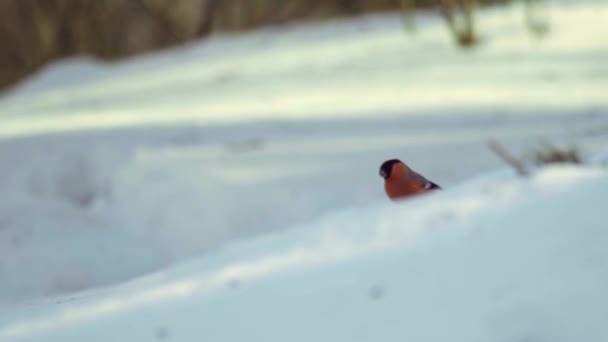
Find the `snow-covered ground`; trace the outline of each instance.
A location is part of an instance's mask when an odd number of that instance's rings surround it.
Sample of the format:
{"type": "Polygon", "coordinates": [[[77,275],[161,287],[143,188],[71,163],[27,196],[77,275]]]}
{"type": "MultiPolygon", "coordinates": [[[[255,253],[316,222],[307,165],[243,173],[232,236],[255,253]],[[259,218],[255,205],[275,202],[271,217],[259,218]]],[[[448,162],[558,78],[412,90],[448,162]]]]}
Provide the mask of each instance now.
{"type": "Polygon", "coordinates": [[[605,212],[601,210],[608,187],[606,171],[608,134],[608,31],[608,4],[600,1],[554,2],[550,7],[551,33],[540,42],[524,32],[520,6],[500,7],[484,11],[479,20],[484,42],[476,50],[464,52],[454,48],[441,21],[423,16],[415,36],[405,34],[398,16],[380,15],[313,26],[300,25],[224,37],[114,65],[102,65],[84,59],[55,64],[0,99],[0,340],[96,341],[205,340],[219,341],[274,340],[560,341],[608,339],[603,289],[606,285],[605,212]],[[560,145],[576,144],[594,165],[586,168],[550,168],[529,179],[515,179],[486,147],[488,139],[497,139],[518,155],[543,138],[560,145]],[[396,156],[444,187],[445,192],[397,204],[387,202],[377,170],[382,161],[396,156]]]}
{"type": "Polygon", "coordinates": [[[182,263],[178,266],[114,288],[38,302],[0,315],[0,341],[143,341],[160,340],[183,341],[395,341],[409,340],[424,341],[605,341],[608,337],[605,288],[608,284],[607,213],[598,206],[608,195],[608,174],[605,169],[561,167],[548,169],[524,181],[503,174],[465,183],[450,190],[395,205],[383,205],[360,210],[348,210],[303,226],[248,242],[236,243],[211,256],[182,263]]]}

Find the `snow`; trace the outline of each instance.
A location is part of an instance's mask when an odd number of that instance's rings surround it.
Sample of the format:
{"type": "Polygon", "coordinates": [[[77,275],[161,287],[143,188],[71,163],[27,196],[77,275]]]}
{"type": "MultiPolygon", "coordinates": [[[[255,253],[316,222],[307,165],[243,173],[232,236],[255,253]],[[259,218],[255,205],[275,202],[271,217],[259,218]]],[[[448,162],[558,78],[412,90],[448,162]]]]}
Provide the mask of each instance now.
{"type": "Polygon", "coordinates": [[[537,340],[568,341],[576,339],[600,341],[608,337],[605,319],[607,273],[606,266],[608,235],[605,231],[606,212],[597,210],[597,203],[608,195],[608,175],[603,168],[553,167],[526,179],[500,174],[469,182],[448,192],[438,193],[394,205],[381,205],[361,210],[346,210],[292,230],[235,244],[207,258],[197,259],[115,288],[66,297],[56,302],[34,305],[1,316],[0,339],[9,341],[66,341],[149,340],[155,338],[186,342],[203,338],[215,341],[261,340],[326,341],[346,340],[363,341],[415,339],[421,341],[489,341],[537,340]]]}
{"type": "Polygon", "coordinates": [[[81,59],[54,64],[0,99],[0,337],[0,341],[107,341],[276,340],[559,341],[607,339],[604,317],[606,276],[603,199],[608,191],[606,174],[608,130],[608,76],[605,61],[608,56],[607,26],[600,19],[608,13],[604,1],[551,2],[551,34],[539,41],[522,31],[520,5],[486,9],[479,18],[484,43],[468,53],[454,48],[443,24],[431,15],[422,16],[416,36],[405,35],[398,16],[379,15],[315,25],[297,25],[215,38],[171,51],[109,65],[81,59]],[[489,139],[501,141],[514,155],[522,155],[543,138],[562,146],[577,145],[589,166],[540,169],[529,179],[516,178],[486,146],[489,139]],[[396,204],[386,200],[377,170],[382,161],[396,156],[446,190],[396,204]]]}
{"type": "Polygon", "coordinates": [[[0,301],[9,302],[117,283],[195,256],[207,255],[235,240],[286,229],[347,208],[363,208],[387,201],[376,169],[382,161],[396,156],[408,161],[416,169],[445,188],[454,186],[476,174],[491,171],[504,165],[485,145],[488,138],[501,139],[516,151],[536,141],[537,132],[544,131],[548,138],[561,143],[574,142],[591,154],[602,147],[603,136],[587,136],[586,130],[606,120],[588,117],[582,125],[579,118],[551,118],[552,125],[546,124],[546,116],[537,119],[500,118],[446,119],[435,122],[431,119],[372,120],[364,124],[347,122],[252,124],[221,127],[174,127],[133,129],[37,136],[4,141],[0,147],[3,169],[2,188],[4,192],[0,208],[2,265],[0,269],[0,301]]]}

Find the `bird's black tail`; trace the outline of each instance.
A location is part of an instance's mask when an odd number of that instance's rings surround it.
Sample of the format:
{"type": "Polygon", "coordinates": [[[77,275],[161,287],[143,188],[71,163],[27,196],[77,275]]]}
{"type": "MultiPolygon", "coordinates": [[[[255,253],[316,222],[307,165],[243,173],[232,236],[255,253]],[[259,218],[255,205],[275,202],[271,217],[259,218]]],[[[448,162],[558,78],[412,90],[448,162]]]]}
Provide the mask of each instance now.
{"type": "Polygon", "coordinates": [[[433,182],[430,182],[431,186],[430,187],[431,190],[436,190],[434,189],[441,190],[442,190],[442,188],[433,182]]]}

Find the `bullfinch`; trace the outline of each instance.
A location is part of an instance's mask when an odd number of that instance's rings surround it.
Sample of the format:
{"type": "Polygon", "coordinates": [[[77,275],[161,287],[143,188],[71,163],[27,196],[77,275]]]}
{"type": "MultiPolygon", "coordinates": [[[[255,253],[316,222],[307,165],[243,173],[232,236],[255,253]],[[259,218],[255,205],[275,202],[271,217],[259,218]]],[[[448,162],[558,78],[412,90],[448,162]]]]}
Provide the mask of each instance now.
{"type": "Polygon", "coordinates": [[[397,159],[392,159],[384,162],[381,166],[379,172],[380,176],[384,179],[385,183],[384,185],[385,191],[389,198],[394,201],[408,197],[425,193],[430,191],[442,189],[441,187],[414,171],[401,161],[397,159]]]}

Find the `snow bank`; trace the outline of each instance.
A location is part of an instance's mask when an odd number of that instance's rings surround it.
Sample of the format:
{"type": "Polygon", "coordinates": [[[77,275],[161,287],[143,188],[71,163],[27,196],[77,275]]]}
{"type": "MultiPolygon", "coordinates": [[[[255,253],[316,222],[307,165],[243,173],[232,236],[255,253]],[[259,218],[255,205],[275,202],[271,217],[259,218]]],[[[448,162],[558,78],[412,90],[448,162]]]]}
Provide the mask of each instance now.
{"type": "MultiPolygon", "coordinates": [[[[377,168],[381,161],[398,156],[408,161],[418,170],[448,189],[475,174],[499,168],[503,163],[484,146],[488,138],[498,138],[516,146],[532,140],[541,129],[559,142],[573,141],[581,148],[604,144],[606,138],[593,139],[587,146],[585,130],[579,132],[580,118],[550,119],[536,116],[523,120],[500,119],[500,127],[493,126],[494,119],[456,117],[450,120],[410,120],[357,122],[275,123],[221,127],[181,127],[144,128],[22,138],[3,142],[0,146],[0,163],[2,167],[0,213],[0,283],[0,303],[11,303],[61,293],[68,293],[122,282],[194,256],[208,255],[230,242],[290,228],[347,208],[363,208],[386,202],[377,168]]],[[[589,120],[586,125],[595,125],[597,120],[589,120]]]]}
{"type": "Polygon", "coordinates": [[[0,276],[2,280],[0,287],[0,303],[60,293],[73,292],[96,286],[105,285],[157,269],[165,261],[150,250],[145,241],[119,227],[112,227],[107,223],[61,202],[23,198],[13,199],[0,201],[0,276]]]}
{"type": "Polygon", "coordinates": [[[443,23],[437,18],[425,17],[416,36],[405,35],[399,16],[373,16],[309,26],[288,26],[279,31],[263,30],[240,36],[220,37],[172,51],[104,66],[90,60],[70,60],[49,67],[0,101],[0,304],[119,283],[191,257],[213,253],[227,243],[304,224],[343,209],[368,207],[386,201],[376,169],[383,160],[398,157],[446,188],[503,165],[485,146],[488,139],[498,139],[515,152],[541,136],[591,152],[605,147],[608,108],[606,62],[608,26],[596,18],[608,12],[606,3],[572,2],[550,6],[552,31],[545,40],[536,41],[523,31],[521,7],[500,7],[479,13],[484,44],[465,54],[454,48],[443,23]]]}
{"type": "Polygon", "coordinates": [[[234,244],[206,258],[187,262],[149,277],[111,289],[53,300],[56,304],[32,305],[0,315],[0,340],[11,341],[148,341],[155,338],[176,341],[210,340],[215,341],[391,341],[404,340],[427,341],[600,341],[608,338],[608,327],[605,323],[608,234],[605,229],[608,214],[597,206],[608,196],[608,174],[602,169],[566,167],[544,169],[530,179],[518,179],[502,175],[471,181],[455,189],[385,206],[339,213],[318,222],[256,240],[234,244]]]}

